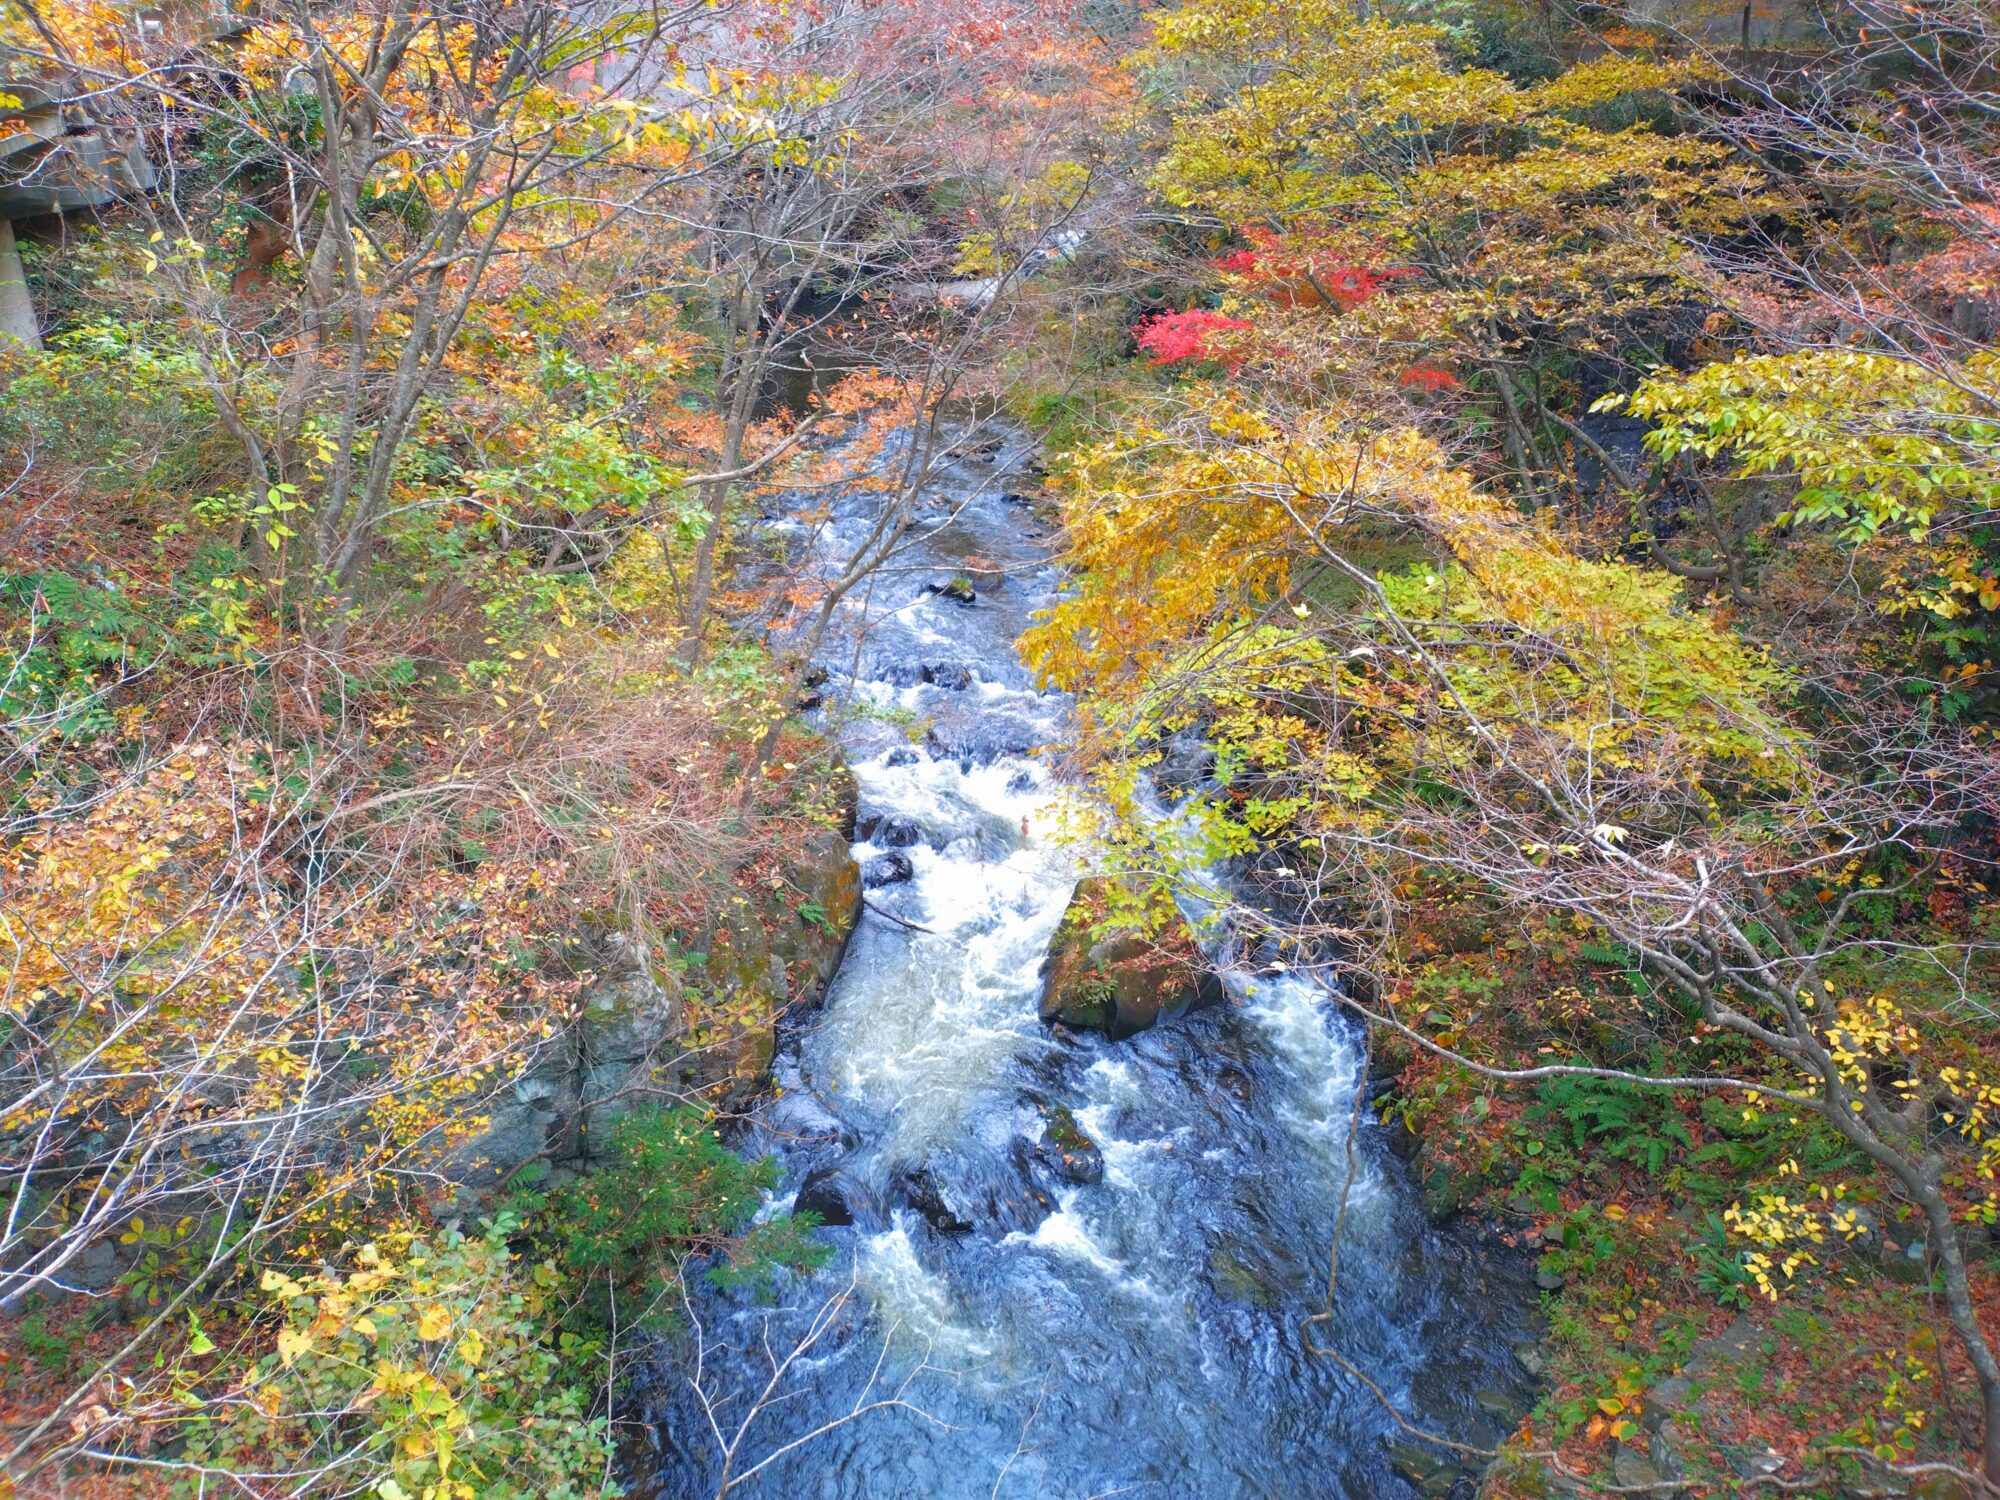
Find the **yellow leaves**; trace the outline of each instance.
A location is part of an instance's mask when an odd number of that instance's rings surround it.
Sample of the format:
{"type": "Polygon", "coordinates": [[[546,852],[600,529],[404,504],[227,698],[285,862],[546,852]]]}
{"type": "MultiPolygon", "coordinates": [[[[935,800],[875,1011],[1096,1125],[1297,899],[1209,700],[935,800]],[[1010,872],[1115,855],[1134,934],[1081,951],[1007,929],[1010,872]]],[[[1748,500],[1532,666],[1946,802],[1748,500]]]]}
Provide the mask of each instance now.
{"type": "Polygon", "coordinates": [[[1637,1367],[1629,1367],[1619,1371],[1610,1393],[1594,1399],[1595,1412],[1586,1429],[1586,1435],[1594,1441],[1608,1436],[1622,1440],[1635,1436],[1639,1428],[1635,1418],[1642,1412],[1645,1383],[1637,1367]]]}
{"type": "MultiPolygon", "coordinates": [[[[1709,460],[1726,457],[1740,477],[1786,475],[1798,486],[1793,508],[1780,522],[1826,523],[1850,539],[1864,540],[1893,531],[1921,543],[1940,509],[1948,504],[1989,509],[2000,497],[2000,472],[1992,462],[1994,392],[2000,385],[2000,358],[1986,352],[1941,368],[1866,349],[1833,348],[1768,355],[1747,355],[1681,376],[1661,375],[1642,385],[1624,406],[1656,423],[1646,442],[1665,461],[1685,453],[1709,460]]],[[[1944,594],[1959,593],[1947,563],[1944,594]]]]}
{"type": "Polygon", "coordinates": [[[1290,591],[1295,567],[1313,552],[1298,517],[1309,514],[1337,525],[1344,514],[1380,507],[1421,506],[1436,484],[1451,487],[1435,449],[1415,432],[1397,432],[1364,442],[1330,413],[1314,414],[1290,429],[1228,392],[1203,391],[1186,420],[1171,429],[1138,425],[1124,439],[1080,454],[1070,476],[1067,515],[1086,582],[1075,598],[1060,605],[1024,642],[1035,664],[1056,680],[1115,690],[1194,643],[1220,614],[1257,607],[1290,591]]]}
{"type": "MultiPolygon", "coordinates": [[[[1351,6],[1316,3],[1302,8],[1245,0],[1190,0],[1157,22],[1158,51],[1213,64],[1232,75],[1249,66],[1252,80],[1215,105],[1199,99],[1180,120],[1154,180],[1168,201],[1217,213],[1229,222],[1299,226],[1336,217],[1377,243],[1450,253],[1458,215],[1476,214],[1480,226],[1458,268],[1460,282],[1481,254],[1470,246],[1518,243],[1510,214],[1561,231],[1627,214],[1633,220],[1614,255],[1628,254],[1637,231],[1658,209],[1724,211],[1707,182],[1683,169],[1699,162],[1713,173],[1725,159],[1711,145],[1638,128],[1603,132],[1581,122],[1580,113],[1641,93],[1676,87],[1702,76],[1699,64],[1612,56],[1586,62],[1543,84],[1521,89],[1491,70],[1453,67],[1438,28],[1358,15],[1351,6]]],[[[1653,255],[1653,270],[1673,268],[1664,245],[1653,255]]]]}
{"type": "Polygon", "coordinates": [[[448,1309],[435,1303],[423,1309],[418,1322],[418,1337],[427,1341],[441,1339],[449,1332],[451,1325],[451,1315],[448,1309]]]}
{"type": "Polygon", "coordinates": [[[277,1336],[276,1345],[281,1362],[288,1369],[292,1367],[299,1356],[313,1349],[314,1339],[310,1331],[291,1327],[280,1330],[277,1336]]]}

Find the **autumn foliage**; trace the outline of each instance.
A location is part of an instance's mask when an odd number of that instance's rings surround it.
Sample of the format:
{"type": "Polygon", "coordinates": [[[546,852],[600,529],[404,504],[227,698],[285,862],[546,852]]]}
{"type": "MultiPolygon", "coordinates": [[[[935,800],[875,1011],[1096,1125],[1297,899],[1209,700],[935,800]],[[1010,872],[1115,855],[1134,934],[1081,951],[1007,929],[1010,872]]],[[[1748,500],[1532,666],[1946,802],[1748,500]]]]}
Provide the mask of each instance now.
{"type": "Polygon", "coordinates": [[[1376,1106],[1422,1133],[1426,1198],[1473,1205],[1568,1284],[1559,1386],[1510,1444],[1496,1493],[1621,1482],[1733,1493],[1722,1445],[1757,1433],[1787,1485],[2000,1483],[2000,1363],[1994,1362],[1992,1037],[1991,825],[2000,784],[1991,738],[1993,344],[1991,127],[1959,46],[1993,34],[1990,7],[1870,8],[1862,36],[1785,13],[1798,80],[1686,27],[1543,33],[1512,7],[1492,7],[1478,35],[1398,7],[1192,0],[1160,12],[1138,65],[1159,92],[1139,170],[1174,229],[1131,247],[1132,265],[1179,276],[1169,306],[1131,325],[1158,377],[1103,382],[1089,422],[1065,417],[1060,482],[1076,585],[1025,643],[1044,675],[1078,694],[1087,825],[1153,899],[1212,891],[1217,859],[1249,883],[1231,922],[1321,981],[1400,1074],[1376,1106]],[[1722,1306],[1803,1305],[1758,1324],[1784,1352],[1792,1415],[1702,1408],[1716,1438],[1644,1448],[1679,1326],[1717,1336],[1722,1306]],[[1884,1358],[1816,1386],[1819,1329],[1874,1320],[1884,1358]],[[1924,1335],[1877,1279],[1923,1278],[1949,1329],[1924,1335]],[[1162,788],[1154,767],[1193,736],[1214,749],[1214,774],[1162,788]],[[1589,1319],[1646,1332],[1607,1342],[1589,1319]]]}

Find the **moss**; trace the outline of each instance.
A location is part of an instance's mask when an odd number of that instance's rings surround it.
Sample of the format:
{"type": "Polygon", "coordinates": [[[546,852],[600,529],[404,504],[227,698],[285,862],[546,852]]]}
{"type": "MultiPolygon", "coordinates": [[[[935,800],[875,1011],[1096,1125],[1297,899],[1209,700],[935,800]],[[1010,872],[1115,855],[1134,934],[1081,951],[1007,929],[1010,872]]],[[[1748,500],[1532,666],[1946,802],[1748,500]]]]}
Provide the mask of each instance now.
{"type": "Polygon", "coordinates": [[[1080,882],[1056,934],[1045,968],[1045,989],[1038,1009],[1044,1021],[1103,1030],[1114,1039],[1132,1035],[1220,994],[1191,935],[1176,917],[1168,930],[1155,937],[1131,928],[1104,926],[1110,904],[1103,879],[1090,878],[1080,882]]]}
{"type": "Polygon", "coordinates": [[[1094,1142],[1081,1130],[1072,1111],[1066,1106],[1057,1106],[1049,1113],[1047,1131],[1050,1142],[1063,1152],[1077,1152],[1094,1148],[1094,1142]]]}

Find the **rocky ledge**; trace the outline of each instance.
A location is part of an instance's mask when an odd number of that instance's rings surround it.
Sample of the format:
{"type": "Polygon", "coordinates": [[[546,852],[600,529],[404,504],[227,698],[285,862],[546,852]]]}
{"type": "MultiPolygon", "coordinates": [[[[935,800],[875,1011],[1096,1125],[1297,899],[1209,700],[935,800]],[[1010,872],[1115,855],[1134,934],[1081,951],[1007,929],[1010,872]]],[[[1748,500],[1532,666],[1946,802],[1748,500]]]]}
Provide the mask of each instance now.
{"type": "Polygon", "coordinates": [[[540,1048],[534,1061],[486,1103],[484,1128],[457,1152],[454,1176],[461,1186],[480,1196],[511,1183],[564,1175],[593,1165],[612,1120],[638,1106],[703,1099],[724,1111],[741,1107],[766,1087],[782,1019],[821,1003],[861,911],[862,875],[850,852],[855,794],[852,776],[842,771],[841,826],[816,829],[774,859],[740,871],[699,932],[679,936],[675,956],[649,952],[624,931],[607,926],[587,935],[586,954],[594,974],[567,1022],[540,1048]]]}

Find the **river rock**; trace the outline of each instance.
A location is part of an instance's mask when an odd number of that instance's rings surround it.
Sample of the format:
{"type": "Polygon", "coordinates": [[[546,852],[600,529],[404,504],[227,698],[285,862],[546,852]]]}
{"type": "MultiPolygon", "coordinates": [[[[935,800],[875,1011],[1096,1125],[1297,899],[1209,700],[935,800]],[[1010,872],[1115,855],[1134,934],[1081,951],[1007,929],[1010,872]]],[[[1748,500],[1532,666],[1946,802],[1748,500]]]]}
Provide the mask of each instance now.
{"type": "Polygon", "coordinates": [[[1046,1113],[1045,1138],[1063,1175],[1076,1184],[1091,1184],[1101,1181],[1104,1174],[1104,1163],[1101,1149],[1081,1128],[1069,1107],[1057,1105],[1046,1113]]]}
{"type": "Polygon", "coordinates": [[[960,663],[938,662],[925,664],[922,668],[922,680],[926,683],[951,691],[963,691],[969,688],[975,680],[975,675],[969,667],[960,663]]]}
{"type": "Polygon", "coordinates": [[[839,1168],[829,1167],[811,1172],[803,1181],[795,1197],[792,1208],[793,1213],[814,1213],[823,1226],[837,1227],[862,1223],[864,1227],[881,1222],[881,1214],[866,1186],[839,1168]]]}
{"type": "Polygon", "coordinates": [[[1384,1141],[1390,1153],[1402,1161],[1414,1161],[1421,1152],[1423,1144],[1421,1138],[1411,1131],[1402,1113],[1399,1109],[1391,1114],[1384,1128],[1384,1141]]]}
{"type": "MultiPolygon", "coordinates": [[[[1439,1167],[1422,1176],[1419,1191],[1420,1205],[1427,1219],[1435,1226],[1442,1227],[1455,1219],[1464,1203],[1466,1186],[1457,1175],[1447,1168],[1439,1167]]],[[[1557,1277],[1556,1287],[1545,1287],[1544,1290],[1553,1290],[1561,1284],[1557,1277]]]]}
{"type": "Polygon", "coordinates": [[[920,762],[923,758],[920,752],[913,748],[905,746],[889,751],[883,758],[883,765],[894,768],[914,765],[920,762]]]}
{"type": "Polygon", "coordinates": [[[1631,1443],[1619,1442],[1615,1447],[1612,1459],[1612,1476],[1615,1484],[1633,1490],[1662,1486],[1667,1480],[1646,1450],[1631,1443]]]}
{"type": "Polygon", "coordinates": [[[923,593],[948,599],[962,607],[971,607],[978,602],[973,582],[961,575],[942,583],[932,582],[924,586],[923,593]]]}
{"type": "Polygon", "coordinates": [[[923,832],[913,820],[896,815],[887,815],[871,820],[864,820],[856,830],[862,839],[886,849],[902,849],[916,846],[925,842],[923,832]]]}
{"type": "Polygon", "coordinates": [[[1684,1421],[1727,1456],[1733,1446],[1752,1456],[1763,1454],[1765,1445],[1752,1440],[1757,1435],[1739,1428],[1740,1408],[1729,1402],[1710,1403],[1706,1393],[1733,1382],[1739,1373],[1762,1363],[1766,1357],[1764,1336],[1749,1315],[1740,1313],[1724,1332],[1695,1344],[1678,1371],[1648,1387],[1641,1400],[1640,1426],[1649,1437],[1643,1455],[1649,1465],[1666,1480],[1678,1479],[1686,1467],[1682,1452],[1684,1421]]]}
{"type": "Polygon", "coordinates": [[[1217,1070],[1215,1082],[1222,1090],[1239,1103],[1247,1106],[1252,1102],[1255,1092],[1254,1081],[1248,1073],[1237,1067],[1226,1065],[1217,1070]]]}
{"type": "Polygon", "coordinates": [[[904,658],[879,658],[866,663],[859,675],[866,680],[900,688],[916,687],[924,682],[923,666],[920,661],[904,658]]]}
{"type": "Polygon", "coordinates": [[[974,1225],[955,1211],[947,1199],[938,1176],[931,1166],[926,1164],[913,1167],[902,1166],[891,1170],[889,1181],[891,1194],[916,1211],[935,1232],[952,1235],[970,1233],[974,1225]]]}
{"type": "Polygon", "coordinates": [[[1168,741],[1161,760],[1154,770],[1155,780],[1162,794],[1169,795],[1191,791],[1209,782],[1215,774],[1217,762],[1213,748],[1198,734],[1181,734],[1168,741]]]}
{"type": "Polygon", "coordinates": [[[1391,1469],[1424,1496],[1439,1500],[1451,1493],[1459,1478],[1460,1467],[1452,1458],[1431,1446],[1414,1441],[1391,1441],[1384,1446],[1391,1469]]]}
{"type": "Polygon", "coordinates": [[[1280,1291],[1271,1278],[1237,1244],[1222,1242],[1213,1247],[1207,1261],[1208,1278],[1217,1294],[1227,1300],[1269,1311],[1277,1306],[1280,1300],[1280,1291]]]}
{"type": "Polygon", "coordinates": [[[930,721],[925,734],[925,746],[940,759],[965,761],[985,765],[1003,756],[1023,756],[1035,750],[1043,737],[1043,731],[1027,718],[965,698],[940,699],[930,710],[930,721]]]}
{"type": "Polygon", "coordinates": [[[770,1106],[770,1121],[774,1130],[782,1133],[793,1142],[801,1144],[819,1142],[850,1151],[860,1144],[859,1136],[847,1124],[825,1107],[799,1079],[794,1069],[788,1078],[781,1074],[775,1081],[779,1086],[778,1094],[770,1106]]]}
{"type": "Polygon", "coordinates": [[[1913,1481],[1908,1492],[1910,1500],[1975,1500],[1972,1490],[1965,1482],[1950,1474],[1931,1474],[1913,1481]]]}
{"type": "Polygon", "coordinates": [[[736,1108],[764,1087],[776,1048],[776,1025],[788,1008],[818,1004],[838,965],[861,908],[861,874],[849,849],[856,787],[845,773],[835,791],[834,824],[806,834],[786,853],[777,889],[765,878],[726,884],[711,905],[707,928],[683,936],[684,947],[701,958],[683,969],[660,962],[614,923],[601,919],[578,938],[567,961],[593,976],[566,1024],[551,1031],[512,1079],[466,1105],[485,1117],[482,1130],[456,1150],[447,1169],[465,1211],[533,1171],[546,1177],[593,1165],[618,1118],[635,1108],[699,1097],[736,1108]],[[704,1032],[703,1046],[690,1040],[695,1030],[704,1032]]]}
{"type": "Polygon", "coordinates": [[[1057,1206],[1051,1189],[1052,1166],[1044,1160],[1036,1142],[1016,1138],[1009,1151],[1006,1170],[990,1175],[976,1186],[980,1198],[974,1216],[980,1231],[998,1238],[1010,1233],[1032,1234],[1057,1206]]]}
{"type": "Polygon", "coordinates": [[[913,877],[914,868],[910,857],[899,849],[895,849],[872,858],[862,867],[862,885],[869,890],[909,881],[913,877]]]}
{"type": "Polygon", "coordinates": [[[1110,892],[1102,877],[1081,880],[1056,935],[1044,967],[1045,985],[1038,1011],[1045,1023],[1099,1029],[1115,1040],[1128,1037],[1200,1004],[1220,1001],[1221,990],[1184,924],[1175,916],[1162,933],[1151,937],[1134,930],[1096,931],[1107,920],[1110,892]]]}
{"type": "Polygon", "coordinates": [[[1910,1284],[1929,1281],[1931,1275],[1927,1243],[1912,1224],[1895,1224],[1880,1231],[1876,1257],[1876,1265],[1890,1279],[1910,1284]]]}

